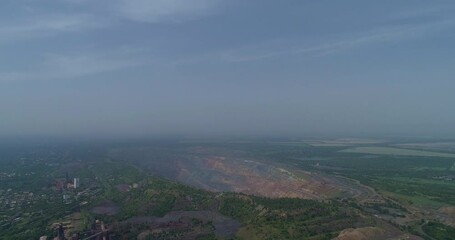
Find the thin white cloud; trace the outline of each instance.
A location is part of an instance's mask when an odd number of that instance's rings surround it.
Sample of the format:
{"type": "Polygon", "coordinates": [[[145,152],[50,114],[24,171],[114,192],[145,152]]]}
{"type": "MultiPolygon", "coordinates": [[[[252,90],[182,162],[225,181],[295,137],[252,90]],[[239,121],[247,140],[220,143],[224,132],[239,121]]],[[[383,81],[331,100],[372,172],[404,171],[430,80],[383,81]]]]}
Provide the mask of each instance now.
{"type": "Polygon", "coordinates": [[[153,23],[166,22],[180,22],[201,16],[212,14],[221,2],[220,0],[102,0],[96,1],[78,0],[51,0],[57,4],[64,4],[69,8],[74,7],[74,11],[68,12],[62,9],[56,11],[33,2],[17,2],[16,7],[10,12],[16,12],[19,16],[0,21],[0,43],[13,42],[17,40],[28,39],[50,36],[57,34],[94,29],[113,25],[120,19],[139,22],[153,23]],[[23,9],[27,9],[25,15],[23,9]]]}
{"type": "Polygon", "coordinates": [[[46,72],[53,72],[57,73],[56,77],[73,77],[82,76],[104,72],[116,70],[132,66],[138,64],[134,61],[121,59],[114,59],[103,56],[83,55],[75,55],[73,56],[53,54],[48,56],[48,58],[44,65],[46,72]]]}
{"type": "Polygon", "coordinates": [[[109,72],[124,69],[135,66],[138,66],[145,63],[138,60],[132,60],[128,57],[119,55],[120,56],[111,55],[107,56],[90,54],[65,55],[61,54],[48,54],[42,63],[37,63],[37,67],[33,70],[17,72],[0,72],[0,82],[2,82],[36,80],[51,80],[68,79],[93,75],[95,74],[109,72]]]}
{"type": "Polygon", "coordinates": [[[90,29],[98,28],[103,26],[107,23],[98,18],[87,14],[74,14],[72,15],[42,15],[32,16],[25,20],[20,20],[5,22],[0,25],[0,43],[5,42],[14,41],[20,39],[30,39],[38,37],[48,36],[54,34],[64,32],[75,32],[90,29]]]}
{"type": "Polygon", "coordinates": [[[112,10],[117,16],[135,21],[151,23],[164,22],[179,22],[196,17],[213,13],[213,12],[220,3],[220,0],[116,0],[111,4],[112,10]]]}
{"type": "Polygon", "coordinates": [[[255,46],[226,51],[221,54],[221,59],[231,62],[239,62],[254,61],[286,55],[305,55],[313,57],[316,56],[323,56],[348,50],[375,44],[382,44],[403,41],[432,35],[438,32],[449,28],[455,26],[455,20],[442,20],[429,23],[421,24],[397,26],[388,27],[360,33],[353,33],[351,37],[339,37],[340,40],[328,42],[324,44],[301,46],[297,45],[291,46],[284,44],[277,44],[276,42],[270,45],[264,44],[260,47],[255,46]]]}
{"type": "Polygon", "coordinates": [[[391,14],[387,19],[392,20],[403,20],[419,18],[432,18],[446,16],[450,17],[452,15],[453,9],[453,5],[433,5],[435,6],[428,7],[428,6],[412,9],[407,9],[403,11],[396,13],[391,14]]]}

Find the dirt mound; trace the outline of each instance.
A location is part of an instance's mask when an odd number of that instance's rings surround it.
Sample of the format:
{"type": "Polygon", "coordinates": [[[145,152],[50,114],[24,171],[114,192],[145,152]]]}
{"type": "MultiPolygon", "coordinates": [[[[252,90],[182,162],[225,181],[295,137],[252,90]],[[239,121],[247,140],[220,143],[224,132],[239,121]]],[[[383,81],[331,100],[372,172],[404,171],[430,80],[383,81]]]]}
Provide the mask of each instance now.
{"type": "MultiPolygon", "coordinates": [[[[297,176],[287,170],[264,163],[240,158],[234,158],[214,156],[208,156],[210,157],[200,158],[200,168],[204,170],[205,177],[203,174],[197,176],[193,175],[181,174],[179,180],[184,181],[190,179],[195,186],[217,191],[232,191],[274,198],[281,197],[306,198],[316,199],[325,198],[340,191],[335,187],[327,184],[328,180],[321,178],[317,178],[309,174],[305,174],[305,178],[302,176],[297,176]],[[203,185],[210,185],[208,188],[203,185]],[[223,186],[228,186],[224,190],[223,186]]],[[[199,170],[193,169],[189,173],[199,170]]],[[[304,173],[299,174],[304,176],[304,173]]]]}
{"type": "Polygon", "coordinates": [[[368,199],[376,196],[374,191],[350,180],[318,173],[293,170],[291,166],[287,170],[285,166],[278,166],[262,159],[255,159],[251,154],[240,151],[215,147],[195,147],[166,150],[162,148],[146,147],[142,148],[120,149],[109,152],[112,159],[122,159],[122,161],[137,161],[156,175],[177,181],[195,187],[215,192],[240,192],[248,194],[273,198],[279,198],[283,197],[313,199],[327,199],[339,196],[364,199],[368,199]]]}
{"type": "Polygon", "coordinates": [[[363,227],[365,228],[349,229],[343,230],[336,239],[339,240],[360,240],[379,239],[383,239],[382,237],[384,236],[385,232],[384,230],[379,228],[373,227],[363,227]]]}
{"type": "Polygon", "coordinates": [[[446,214],[455,216],[455,207],[442,207],[444,208],[440,208],[439,211],[446,214]]]}
{"type": "Polygon", "coordinates": [[[442,222],[453,227],[455,227],[455,207],[447,206],[449,207],[443,207],[438,210],[437,215],[437,219],[442,222]]]}
{"type": "Polygon", "coordinates": [[[404,233],[396,229],[387,227],[383,228],[377,227],[365,227],[361,228],[357,228],[355,229],[351,228],[343,230],[338,236],[335,240],[390,240],[409,239],[413,239],[417,240],[422,238],[416,236],[404,233]]]}

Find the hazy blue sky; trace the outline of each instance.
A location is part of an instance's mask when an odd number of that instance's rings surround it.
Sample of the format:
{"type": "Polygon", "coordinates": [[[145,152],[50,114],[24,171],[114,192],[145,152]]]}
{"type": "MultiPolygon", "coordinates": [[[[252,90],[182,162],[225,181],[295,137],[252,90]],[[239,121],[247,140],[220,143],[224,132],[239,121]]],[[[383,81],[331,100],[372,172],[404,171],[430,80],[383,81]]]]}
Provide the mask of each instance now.
{"type": "Polygon", "coordinates": [[[236,135],[261,134],[291,134],[295,135],[336,134],[355,136],[375,134],[384,135],[455,136],[455,1],[383,0],[379,1],[273,0],[6,0],[2,0],[0,10],[0,136],[23,135],[127,136],[167,134],[227,134],[236,135]]]}

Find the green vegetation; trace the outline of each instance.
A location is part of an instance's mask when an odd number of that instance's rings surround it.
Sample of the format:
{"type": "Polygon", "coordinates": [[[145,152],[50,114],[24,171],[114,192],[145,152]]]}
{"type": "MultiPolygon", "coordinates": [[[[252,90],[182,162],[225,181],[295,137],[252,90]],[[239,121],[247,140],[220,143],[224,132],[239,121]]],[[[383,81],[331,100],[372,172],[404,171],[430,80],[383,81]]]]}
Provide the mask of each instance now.
{"type": "Polygon", "coordinates": [[[455,181],[448,182],[430,179],[415,178],[405,177],[377,177],[366,181],[371,185],[375,187],[384,191],[396,193],[398,195],[409,196],[410,203],[414,204],[419,202],[417,199],[422,198],[427,199],[429,203],[429,201],[441,203],[437,207],[443,206],[442,202],[443,203],[453,205],[455,205],[455,181]],[[416,201],[411,200],[416,199],[416,201]]]}
{"type": "Polygon", "coordinates": [[[259,239],[306,239],[310,237],[316,237],[324,239],[336,236],[339,231],[360,224],[364,221],[352,210],[348,210],[335,202],[324,203],[312,200],[294,199],[287,198],[279,199],[270,199],[233,193],[217,194],[191,188],[183,185],[158,178],[152,177],[147,180],[142,189],[120,194],[116,200],[124,211],[119,216],[123,219],[138,215],[144,215],[163,216],[171,211],[182,210],[188,211],[217,209],[223,215],[239,220],[249,232],[250,236],[254,235],[259,239]]]}
{"type": "Polygon", "coordinates": [[[366,223],[366,219],[363,219],[351,209],[347,208],[343,208],[335,202],[331,202],[323,203],[311,200],[294,199],[290,198],[274,199],[263,198],[238,194],[228,193],[222,195],[221,200],[220,212],[226,215],[240,220],[245,226],[239,238],[270,239],[306,239],[310,238],[319,239],[329,239],[335,237],[342,230],[351,226],[366,223]]]}
{"type": "Polygon", "coordinates": [[[435,239],[451,240],[455,239],[455,228],[440,223],[434,222],[427,222],[429,223],[423,225],[422,228],[425,234],[435,239]]]}

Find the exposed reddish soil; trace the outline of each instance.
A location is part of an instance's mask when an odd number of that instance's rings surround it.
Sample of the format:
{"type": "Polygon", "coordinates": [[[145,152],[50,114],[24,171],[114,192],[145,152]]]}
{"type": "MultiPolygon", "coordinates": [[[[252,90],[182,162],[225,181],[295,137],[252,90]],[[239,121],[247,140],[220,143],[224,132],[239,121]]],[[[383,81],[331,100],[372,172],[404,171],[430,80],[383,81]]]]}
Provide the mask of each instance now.
{"type": "Polygon", "coordinates": [[[181,160],[176,163],[178,173],[175,179],[181,182],[211,191],[232,191],[255,195],[275,198],[282,197],[290,197],[310,199],[324,199],[336,196],[357,197],[364,199],[373,199],[378,196],[374,191],[362,185],[351,180],[335,176],[328,176],[316,173],[301,171],[293,171],[262,162],[247,159],[236,156],[221,156],[217,155],[199,156],[193,156],[191,160],[181,160]]]}
{"type": "Polygon", "coordinates": [[[455,227],[455,207],[443,207],[439,209],[436,215],[437,215],[437,217],[440,221],[452,226],[455,227]]]}
{"type": "Polygon", "coordinates": [[[364,227],[362,228],[358,228],[354,229],[352,228],[343,230],[338,236],[335,240],[385,240],[390,239],[388,240],[397,239],[395,240],[402,239],[422,239],[419,237],[415,236],[391,229],[386,229],[375,227],[364,227]]]}

